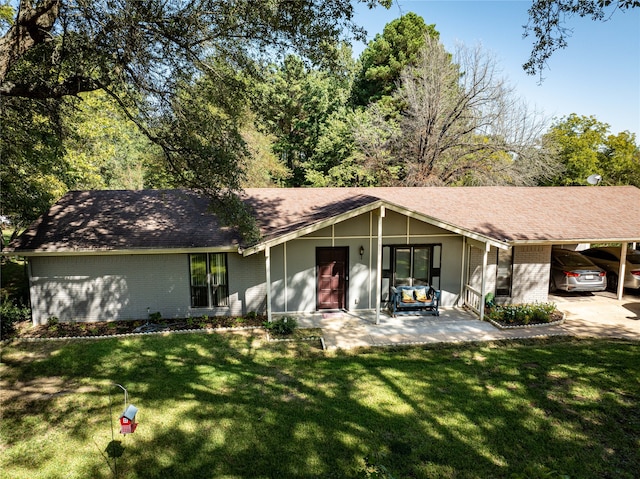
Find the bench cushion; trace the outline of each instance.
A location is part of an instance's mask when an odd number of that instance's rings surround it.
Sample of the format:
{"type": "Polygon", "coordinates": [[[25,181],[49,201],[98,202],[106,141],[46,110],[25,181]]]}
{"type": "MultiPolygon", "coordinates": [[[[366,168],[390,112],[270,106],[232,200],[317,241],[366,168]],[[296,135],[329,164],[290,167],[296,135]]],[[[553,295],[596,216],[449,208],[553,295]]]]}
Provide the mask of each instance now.
{"type": "Polygon", "coordinates": [[[401,302],[406,303],[415,303],[416,299],[414,298],[413,291],[411,290],[402,290],[401,293],[402,293],[401,302]]]}
{"type": "Polygon", "coordinates": [[[421,302],[426,302],[429,300],[427,295],[427,291],[426,288],[419,288],[415,289],[415,297],[416,301],[421,302]]]}

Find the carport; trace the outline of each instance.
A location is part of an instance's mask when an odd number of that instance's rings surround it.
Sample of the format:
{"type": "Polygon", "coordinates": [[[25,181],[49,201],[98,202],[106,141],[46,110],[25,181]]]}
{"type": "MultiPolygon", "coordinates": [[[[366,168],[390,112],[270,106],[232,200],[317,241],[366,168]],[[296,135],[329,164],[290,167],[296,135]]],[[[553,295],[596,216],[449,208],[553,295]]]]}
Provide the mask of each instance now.
{"type": "MultiPolygon", "coordinates": [[[[615,296],[618,300],[622,300],[624,296],[624,292],[625,274],[627,273],[626,268],[627,267],[625,258],[627,258],[627,254],[631,251],[636,249],[639,241],[631,241],[629,242],[622,242],[619,247],[620,247],[617,276],[618,277],[617,288],[615,292],[615,296]]],[[[603,240],[601,241],[594,241],[592,242],[598,244],[603,243],[610,243],[609,241],[603,240]]],[[[582,249],[574,248],[578,245],[573,245],[574,247],[567,247],[567,249],[574,249],[578,251],[582,249]]]]}

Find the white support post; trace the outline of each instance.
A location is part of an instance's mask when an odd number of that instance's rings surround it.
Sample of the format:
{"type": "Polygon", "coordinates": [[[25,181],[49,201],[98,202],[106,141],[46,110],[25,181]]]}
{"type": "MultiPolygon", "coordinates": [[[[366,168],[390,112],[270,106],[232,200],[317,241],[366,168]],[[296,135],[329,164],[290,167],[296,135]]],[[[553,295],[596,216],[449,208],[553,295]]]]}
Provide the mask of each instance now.
{"type": "Polygon", "coordinates": [[[626,259],[628,246],[626,242],[622,242],[621,246],[620,261],[618,278],[617,293],[617,300],[623,300],[624,284],[624,280],[626,272],[626,259]]]}
{"type": "Polygon", "coordinates": [[[270,252],[270,248],[271,247],[267,246],[264,252],[265,256],[266,282],[266,290],[267,312],[267,317],[268,323],[272,321],[271,288],[271,275],[270,252]]]}
{"type": "Polygon", "coordinates": [[[481,287],[481,295],[479,309],[480,307],[480,320],[483,321],[484,319],[485,299],[486,291],[486,276],[488,261],[488,254],[490,250],[490,246],[489,243],[485,243],[485,246],[483,254],[482,266],[481,287]]]}
{"type": "Polygon", "coordinates": [[[378,218],[377,239],[377,263],[376,292],[376,325],[379,324],[381,309],[382,281],[382,222],[385,215],[385,207],[381,205],[378,218]]]}
{"type": "Polygon", "coordinates": [[[460,288],[460,295],[458,301],[458,306],[464,305],[465,298],[466,278],[467,269],[466,264],[467,259],[466,255],[467,251],[467,245],[466,236],[462,236],[462,244],[461,265],[460,288]]]}

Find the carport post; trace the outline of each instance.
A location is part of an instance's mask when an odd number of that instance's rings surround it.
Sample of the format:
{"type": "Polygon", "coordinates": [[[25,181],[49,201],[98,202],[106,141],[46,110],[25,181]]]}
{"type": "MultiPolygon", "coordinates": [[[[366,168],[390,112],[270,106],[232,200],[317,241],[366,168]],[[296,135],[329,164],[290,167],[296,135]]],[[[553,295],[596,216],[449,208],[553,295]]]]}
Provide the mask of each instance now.
{"type": "Polygon", "coordinates": [[[622,301],[624,288],[624,283],[626,264],[627,247],[629,246],[624,241],[621,245],[620,261],[618,278],[617,293],[617,299],[622,301]]]}

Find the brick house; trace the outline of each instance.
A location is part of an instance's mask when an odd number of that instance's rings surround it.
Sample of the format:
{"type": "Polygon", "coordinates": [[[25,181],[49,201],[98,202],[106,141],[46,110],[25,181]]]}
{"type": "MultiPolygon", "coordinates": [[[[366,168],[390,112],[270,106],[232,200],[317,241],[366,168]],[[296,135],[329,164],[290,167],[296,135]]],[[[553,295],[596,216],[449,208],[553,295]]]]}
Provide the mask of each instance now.
{"type": "Polygon", "coordinates": [[[332,188],[246,189],[241,198],[252,209],[261,235],[260,242],[245,246],[234,229],[222,226],[208,208],[208,201],[191,190],[79,191],[68,193],[6,249],[4,253],[27,257],[33,322],[42,325],[52,315],[63,321],[143,319],[151,312],[160,312],[163,318],[211,315],[241,315],[251,311],[267,314],[307,312],[338,309],[375,311],[378,318],[385,310],[391,285],[430,284],[441,291],[442,307],[466,305],[483,317],[483,297],[491,291],[503,303],[543,302],[547,300],[552,245],[574,247],[586,243],[628,243],[640,241],[640,189],[631,186],[597,187],[332,188]]]}

